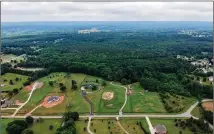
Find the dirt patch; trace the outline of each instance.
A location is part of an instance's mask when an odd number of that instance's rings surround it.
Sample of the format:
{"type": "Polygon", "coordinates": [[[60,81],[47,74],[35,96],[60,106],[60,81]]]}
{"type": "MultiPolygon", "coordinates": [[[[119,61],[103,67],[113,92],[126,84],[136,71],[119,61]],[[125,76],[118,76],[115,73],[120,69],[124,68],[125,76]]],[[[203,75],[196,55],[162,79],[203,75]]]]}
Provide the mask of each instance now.
{"type": "Polygon", "coordinates": [[[32,89],[32,83],[31,85],[25,86],[24,89],[28,91],[31,91],[32,89]]]}
{"type": "Polygon", "coordinates": [[[203,102],[202,105],[205,110],[212,111],[213,112],[214,111],[213,108],[213,104],[214,102],[210,101],[211,102],[203,102]]]}
{"type": "Polygon", "coordinates": [[[62,103],[63,102],[65,97],[63,96],[49,96],[45,97],[45,98],[42,103],[42,106],[46,108],[50,108],[62,103]],[[52,97],[57,97],[57,99],[51,99],[49,98],[54,98],[52,97]]]}
{"type": "Polygon", "coordinates": [[[102,99],[107,100],[112,100],[114,97],[114,93],[112,92],[104,92],[102,95],[102,99]]]}
{"type": "Polygon", "coordinates": [[[37,89],[42,87],[43,86],[43,82],[36,82],[34,83],[33,83],[30,85],[24,87],[25,90],[30,91],[32,90],[34,84],[36,84],[36,86],[35,86],[37,89]]]}
{"type": "Polygon", "coordinates": [[[130,88],[127,92],[127,95],[132,95],[132,90],[130,88]]]}
{"type": "Polygon", "coordinates": [[[113,104],[109,104],[107,105],[106,106],[106,107],[111,108],[115,107],[114,106],[113,104]]]}

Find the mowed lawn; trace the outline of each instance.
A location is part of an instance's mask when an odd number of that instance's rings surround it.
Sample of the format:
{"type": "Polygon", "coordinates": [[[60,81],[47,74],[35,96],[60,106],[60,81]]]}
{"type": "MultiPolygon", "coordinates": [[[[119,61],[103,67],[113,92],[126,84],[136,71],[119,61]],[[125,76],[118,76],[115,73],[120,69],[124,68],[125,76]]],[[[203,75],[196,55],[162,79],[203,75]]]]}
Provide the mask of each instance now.
{"type": "Polygon", "coordinates": [[[55,134],[55,133],[58,127],[59,128],[61,126],[62,120],[60,119],[44,119],[44,122],[40,123],[34,122],[33,126],[29,128],[32,130],[33,130],[34,134],[55,134]],[[49,130],[49,126],[52,125],[53,127],[53,129],[51,130],[49,130]]]}
{"type": "Polygon", "coordinates": [[[89,109],[90,109],[89,105],[82,97],[81,93],[80,86],[86,75],[82,74],[69,73],[64,75],[63,76],[59,81],[58,83],[63,83],[66,87],[67,88],[65,93],[62,93],[59,88],[58,84],[53,85],[53,89],[49,95],[65,95],[65,98],[63,102],[62,103],[51,108],[47,108],[41,107],[37,109],[33,112],[33,114],[38,115],[61,115],[65,112],[70,110],[71,111],[76,111],[80,113],[89,113],[89,109]],[[78,88],[76,90],[72,90],[71,87],[71,81],[74,80],[78,83],[77,84],[78,88]],[[70,107],[66,107],[69,105],[70,105],[70,107]]]}
{"type": "Polygon", "coordinates": [[[112,134],[122,134],[124,133],[120,127],[118,125],[116,120],[112,119],[94,119],[91,121],[90,128],[91,132],[93,132],[93,134],[96,130],[96,134],[110,134],[112,131],[112,134]]]}
{"type": "Polygon", "coordinates": [[[1,76],[2,84],[4,84],[3,88],[2,86],[1,88],[2,92],[3,90],[5,91],[9,91],[7,90],[11,91],[16,88],[19,89],[24,87],[23,84],[25,82],[28,80],[28,76],[17,74],[11,73],[7,73],[1,76]],[[13,84],[10,84],[10,80],[12,80],[13,84]],[[19,78],[18,82],[17,80],[16,82],[16,78],[19,78]]]}
{"type": "Polygon", "coordinates": [[[168,134],[179,134],[179,131],[182,131],[182,134],[192,134],[192,133],[187,127],[185,130],[179,127],[176,127],[175,124],[174,119],[156,119],[150,118],[150,120],[153,126],[154,127],[159,124],[164,125],[165,125],[166,128],[168,132],[168,134]]]}
{"type": "MultiPolygon", "coordinates": [[[[95,111],[99,113],[118,113],[120,109],[124,103],[125,99],[125,89],[122,87],[120,87],[112,85],[108,82],[107,81],[107,85],[102,89],[101,97],[104,92],[113,92],[114,94],[114,98],[111,100],[105,100],[101,98],[101,100],[99,100],[100,97],[97,99],[94,97],[92,99],[93,104],[96,100],[97,101],[95,107],[98,107],[98,103],[99,102],[100,102],[99,107],[99,108],[95,108],[95,111]]],[[[98,94],[97,97],[99,94],[98,92],[98,94]]]]}
{"type": "Polygon", "coordinates": [[[126,106],[124,108],[123,112],[132,113],[132,112],[141,113],[165,113],[166,111],[158,93],[154,92],[145,92],[145,90],[141,87],[139,83],[135,83],[131,85],[132,89],[132,94],[128,96],[128,98],[126,106]]]}
{"type": "Polygon", "coordinates": [[[7,134],[6,129],[8,123],[13,121],[15,119],[1,119],[0,124],[0,133],[3,134],[7,134]]]}
{"type": "Polygon", "coordinates": [[[124,129],[130,134],[144,134],[144,132],[141,128],[139,123],[140,121],[144,129],[148,132],[150,132],[149,129],[149,127],[147,123],[145,118],[141,118],[143,119],[120,119],[120,122],[124,129]],[[137,123],[138,121],[138,125],[137,123]]]}
{"type": "Polygon", "coordinates": [[[53,91],[54,87],[53,85],[53,87],[49,85],[49,81],[55,81],[56,83],[61,81],[61,79],[63,79],[65,75],[65,73],[51,73],[50,75],[43,77],[36,81],[43,82],[43,86],[40,88],[35,90],[32,95],[30,101],[21,109],[19,113],[24,114],[28,112],[41,103],[42,101],[45,97],[46,96],[51,92],[53,91]]]}
{"type": "Polygon", "coordinates": [[[202,115],[200,111],[200,107],[198,106],[194,108],[191,112],[192,115],[196,117],[201,118],[202,116],[202,115]]]}
{"type": "Polygon", "coordinates": [[[84,121],[86,120],[81,120],[81,119],[77,121],[75,121],[76,134],[89,134],[87,131],[87,124],[89,123],[84,121]],[[86,131],[84,131],[84,128],[86,128],[86,131]]]}

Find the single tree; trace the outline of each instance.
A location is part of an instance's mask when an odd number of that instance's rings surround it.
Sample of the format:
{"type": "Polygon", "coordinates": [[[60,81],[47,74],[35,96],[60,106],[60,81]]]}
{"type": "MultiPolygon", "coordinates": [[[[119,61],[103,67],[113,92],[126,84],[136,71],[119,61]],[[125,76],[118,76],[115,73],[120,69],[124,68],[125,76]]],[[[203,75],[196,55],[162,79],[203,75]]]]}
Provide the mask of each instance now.
{"type": "Polygon", "coordinates": [[[30,116],[27,116],[25,119],[26,122],[29,126],[33,124],[34,120],[34,118],[30,116]]]}

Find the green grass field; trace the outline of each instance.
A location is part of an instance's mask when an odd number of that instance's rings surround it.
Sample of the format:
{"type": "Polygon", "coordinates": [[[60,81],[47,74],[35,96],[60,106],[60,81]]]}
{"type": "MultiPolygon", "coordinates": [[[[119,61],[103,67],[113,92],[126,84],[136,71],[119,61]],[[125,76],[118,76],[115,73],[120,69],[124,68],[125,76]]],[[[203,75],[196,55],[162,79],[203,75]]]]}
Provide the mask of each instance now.
{"type": "Polygon", "coordinates": [[[0,133],[3,134],[7,134],[6,129],[8,123],[13,121],[15,119],[0,119],[0,133]]]}
{"type": "MultiPolygon", "coordinates": [[[[33,130],[34,134],[55,134],[57,128],[60,127],[62,120],[60,119],[44,119],[44,122],[43,123],[39,123],[35,122],[34,123],[30,128],[29,126],[29,129],[33,130]],[[51,130],[49,130],[49,126],[52,125],[53,125],[53,129],[51,130]]],[[[0,134],[7,134],[6,129],[8,123],[13,121],[15,119],[2,119],[0,123],[0,132],[2,131],[4,132],[0,134]]]]}
{"type": "MultiPolygon", "coordinates": [[[[101,100],[99,100],[94,97],[92,100],[92,102],[98,101],[100,102],[99,104],[99,108],[95,109],[97,110],[99,110],[95,112],[102,113],[115,113],[119,112],[119,111],[121,107],[124,103],[125,99],[125,90],[124,88],[112,85],[109,83],[107,83],[107,87],[106,85],[102,90],[102,94],[100,91],[101,95],[100,96],[101,100]],[[101,98],[103,93],[105,92],[113,92],[114,94],[114,98],[111,100],[105,100],[101,98]]],[[[98,107],[98,105],[95,106],[98,107]]]]}
{"type": "Polygon", "coordinates": [[[10,64],[11,60],[17,60],[15,61],[20,62],[21,59],[23,62],[24,58],[23,57],[19,57],[15,55],[11,54],[3,54],[2,56],[1,54],[2,63],[4,63],[9,62],[10,64]]]}
{"type": "Polygon", "coordinates": [[[6,91],[10,90],[10,91],[16,88],[19,89],[22,87],[23,87],[23,83],[27,81],[28,77],[28,76],[21,75],[13,73],[7,73],[1,76],[2,82],[2,84],[4,84],[3,88],[2,86],[1,89],[6,91]],[[21,79],[17,81],[14,79],[18,78],[21,79]],[[12,84],[8,83],[11,81],[10,80],[12,80],[13,84],[12,84]]]}
{"type": "Polygon", "coordinates": [[[134,112],[139,113],[141,112],[146,113],[164,113],[166,112],[164,106],[161,101],[159,95],[155,92],[145,92],[143,88],[141,87],[139,83],[135,83],[131,85],[132,89],[132,94],[128,96],[128,98],[126,106],[124,108],[124,112],[126,113],[130,113],[134,112]]]}
{"type": "Polygon", "coordinates": [[[191,113],[193,116],[200,118],[202,117],[202,115],[200,111],[200,107],[198,106],[196,107],[195,107],[191,113]]]}
{"type": "Polygon", "coordinates": [[[79,119],[81,120],[76,121],[75,123],[76,133],[79,134],[88,134],[87,129],[87,122],[84,122],[86,121],[79,119]],[[86,131],[84,131],[84,128],[86,128],[86,131]]]}
{"type": "MultiPolygon", "coordinates": [[[[76,111],[80,113],[89,113],[89,105],[82,97],[80,87],[81,83],[84,79],[87,76],[83,74],[65,74],[65,73],[61,76],[60,76],[59,80],[56,81],[59,83],[64,83],[67,89],[65,95],[65,100],[60,104],[51,108],[47,108],[41,107],[34,111],[33,114],[40,115],[61,115],[66,111],[70,110],[71,111],[76,111]],[[78,90],[72,90],[71,87],[71,82],[72,80],[76,80],[78,88],[76,89],[78,90]],[[67,104],[71,104],[71,107],[69,108],[68,109],[67,104]]],[[[58,85],[59,84],[55,84],[49,92],[50,93],[54,95],[61,94],[61,95],[63,94],[58,92],[60,92],[58,85]]]]}
{"type": "Polygon", "coordinates": [[[44,119],[44,121],[45,122],[41,123],[34,122],[33,126],[29,129],[33,130],[34,134],[55,134],[57,128],[60,127],[60,126],[62,122],[62,120],[60,119],[44,119]],[[53,129],[51,130],[49,130],[49,126],[52,125],[53,125],[53,129]]]}
{"type": "Polygon", "coordinates": [[[168,132],[168,134],[179,134],[179,131],[182,131],[183,134],[192,134],[192,132],[187,128],[183,130],[184,129],[175,126],[175,124],[174,119],[156,119],[150,118],[150,120],[152,124],[154,127],[159,124],[164,125],[165,125],[166,128],[168,132]]]}
{"type": "Polygon", "coordinates": [[[149,127],[145,119],[146,118],[141,118],[143,119],[120,119],[120,122],[124,129],[130,134],[144,134],[144,132],[141,128],[139,124],[137,124],[137,122],[141,122],[143,127],[145,128],[147,132],[151,132],[149,131],[149,127]]]}

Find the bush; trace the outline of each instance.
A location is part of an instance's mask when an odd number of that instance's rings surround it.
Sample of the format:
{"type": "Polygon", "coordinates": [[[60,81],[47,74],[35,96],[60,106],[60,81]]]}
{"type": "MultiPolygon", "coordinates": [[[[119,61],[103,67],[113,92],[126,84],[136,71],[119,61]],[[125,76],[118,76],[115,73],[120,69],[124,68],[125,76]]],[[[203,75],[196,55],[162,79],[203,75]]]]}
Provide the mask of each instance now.
{"type": "Polygon", "coordinates": [[[25,120],[28,125],[32,125],[34,121],[34,118],[30,116],[27,116],[25,119],[25,120]]]}

